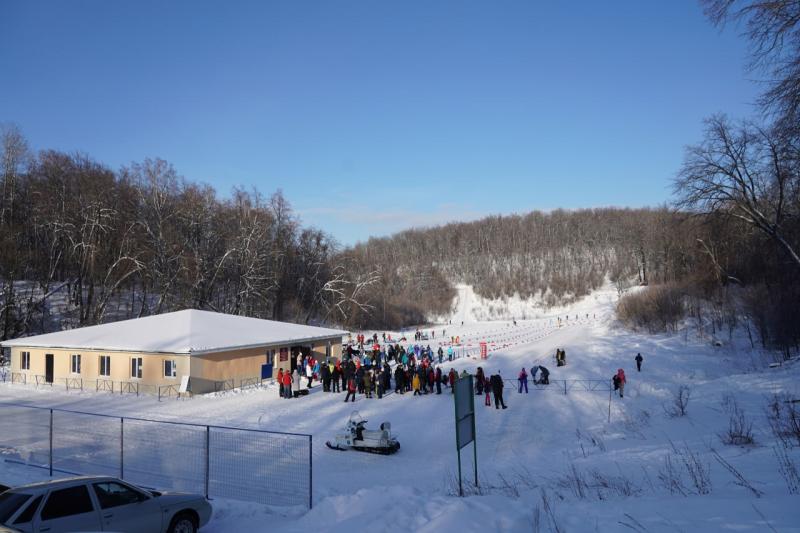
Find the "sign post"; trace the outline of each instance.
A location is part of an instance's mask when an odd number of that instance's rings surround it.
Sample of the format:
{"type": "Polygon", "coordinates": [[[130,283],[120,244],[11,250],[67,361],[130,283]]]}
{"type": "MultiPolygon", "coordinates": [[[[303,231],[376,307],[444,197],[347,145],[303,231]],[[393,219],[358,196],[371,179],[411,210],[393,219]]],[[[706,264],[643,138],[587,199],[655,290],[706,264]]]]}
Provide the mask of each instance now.
{"type": "Polygon", "coordinates": [[[484,341],[483,341],[479,343],[480,349],[480,358],[483,359],[487,359],[488,355],[488,347],[486,342],[484,341]]]}
{"type": "Polygon", "coordinates": [[[461,462],[461,449],[469,443],[473,443],[474,475],[474,483],[478,487],[477,462],[476,437],[475,424],[473,376],[470,375],[459,379],[455,383],[454,396],[457,449],[459,480],[459,495],[463,497],[463,492],[461,462]]]}

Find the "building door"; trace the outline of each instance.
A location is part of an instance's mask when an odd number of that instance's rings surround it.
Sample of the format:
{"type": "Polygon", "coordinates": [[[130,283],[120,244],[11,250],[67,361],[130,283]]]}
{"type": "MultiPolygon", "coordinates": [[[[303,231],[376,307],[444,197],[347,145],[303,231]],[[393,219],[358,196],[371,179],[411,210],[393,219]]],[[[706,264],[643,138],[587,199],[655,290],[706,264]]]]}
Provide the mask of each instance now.
{"type": "Polygon", "coordinates": [[[54,361],[54,354],[46,354],[45,357],[46,358],[45,363],[45,381],[48,383],[53,383],[54,361]]]}
{"type": "MultiPolygon", "coordinates": [[[[297,356],[300,352],[305,356],[311,355],[312,351],[311,346],[301,346],[292,346],[290,350],[291,354],[291,368],[293,372],[297,367],[297,356]]],[[[301,376],[305,375],[305,369],[297,369],[301,376]]]]}

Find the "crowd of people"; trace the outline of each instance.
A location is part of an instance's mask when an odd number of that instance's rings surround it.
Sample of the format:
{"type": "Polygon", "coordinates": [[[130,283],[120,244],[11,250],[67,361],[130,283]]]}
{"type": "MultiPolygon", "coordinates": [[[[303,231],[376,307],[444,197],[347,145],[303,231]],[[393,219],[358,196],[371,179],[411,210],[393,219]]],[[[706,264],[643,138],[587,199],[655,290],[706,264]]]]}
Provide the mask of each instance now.
{"type": "MultiPolygon", "coordinates": [[[[341,360],[326,359],[322,361],[301,353],[297,355],[296,368],[292,371],[280,369],[277,376],[280,396],[287,399],[308,393],[314,379],[321,383],[323,393],[346,393],[345,402],[356,400],[357,394],[369,398],[381,398],[390,391],[400,394],[410,393],[414,396],[433,394],[442,394],[442,389],[449,389],[452,395],[457,379],[470,375],[463,369],[460,375],[452,368],[445,372],[442,367],[446,353],[447,361],[452,361],[454,356],[453,347],[449,346],[446,351],[440,346],[435,353],[430,345],[415,344],[407,347],[400,344],[379,344],[377,334],[368,339],[361,335],[357,336],[358,346],[348,345],[345,349],[341,360]],[[370,349],[365,349],[365,344],[370,341],[374,342],[370,349]],[[305,390],[301,385],[304,378],[307,382],[305,390]]],[[[491,406],[493,396],[496,409],[507,409],[503,396],[504,380],[499,371],[488,377],[482,367],[478,367],[474,375],[475,395],[485,395],[485,406],[491,406]]],[[[535,364],[528,369],[523,367],[518,374],[518,393],[527,392],[529,378],[536,385],[550,385],[550,370],[544,366],[535,364]]],[[[623,398],[626,381],[624,370],[620,368],[612,379],[613,388],[623,398]]],[[[566,351],[558,348],[555,357],[557,366],[566,365],[566,351]]],[[[643,359],[639,352],[634,360],[640,372],[643,359]]]]}

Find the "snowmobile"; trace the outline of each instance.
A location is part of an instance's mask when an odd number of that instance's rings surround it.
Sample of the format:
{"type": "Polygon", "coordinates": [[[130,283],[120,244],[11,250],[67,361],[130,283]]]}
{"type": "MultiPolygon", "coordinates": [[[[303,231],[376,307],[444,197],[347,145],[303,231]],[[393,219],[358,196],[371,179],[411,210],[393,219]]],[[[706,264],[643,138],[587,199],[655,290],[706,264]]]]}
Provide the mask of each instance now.
{"type": "Polygon", "coordinates": [[[334,444],[327,440],[326,445],[331,449],[344,451],[351,448],[358,451],[388,455],[397,452],[401,445],[391,434],[391,426],[389,422],[383,422],[378,430],[368,430],[363,426],[368,422],[355,410],[349,418],[344,434],[336,435],[334,444]]]}

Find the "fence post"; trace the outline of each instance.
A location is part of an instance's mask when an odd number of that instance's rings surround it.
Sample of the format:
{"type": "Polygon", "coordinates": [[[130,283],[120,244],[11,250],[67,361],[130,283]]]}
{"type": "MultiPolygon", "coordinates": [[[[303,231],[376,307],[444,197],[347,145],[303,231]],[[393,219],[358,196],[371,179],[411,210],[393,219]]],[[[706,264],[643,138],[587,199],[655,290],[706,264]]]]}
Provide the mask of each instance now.
{"type": "Polygon", "coordinates": [[[610,385],[609,388],[609,394],[608,413],[608,423],[610,423],[611,415],[611,405],[612,399],[613,389],[610,385]]]}
{"type": "Polygon", "coordinates": [[[309,435],[309,509],[313,508],[313,439],[312,435],[309,435]]]}
{"type": "Polygon", "coordinates": [[[49,474],[51,478],[53,475],[53,409],[50,409],[50,417],[49,440],[49,474]]]}
{"type": "Polygon", "coordinates": [[[121,425],[120,426],[120,479],[124,479],[124,418],[122,416],[120,420],[121,425]]]}
{"type": "Polygon", "coordinates": [[[567,381],[565,378],[564,383],[564,394],[567,395],[567,381]]]}
{"type": "Polygon", "coordinates": [[[209,497],[210,460],[210,426],[206,426],[206,452],[205,485],[205,496],[207,500],[209,497]]]}

